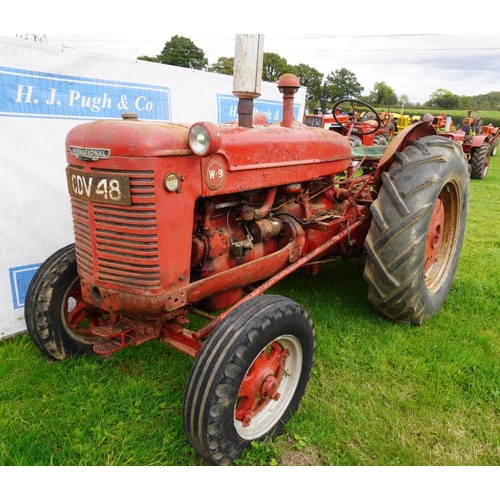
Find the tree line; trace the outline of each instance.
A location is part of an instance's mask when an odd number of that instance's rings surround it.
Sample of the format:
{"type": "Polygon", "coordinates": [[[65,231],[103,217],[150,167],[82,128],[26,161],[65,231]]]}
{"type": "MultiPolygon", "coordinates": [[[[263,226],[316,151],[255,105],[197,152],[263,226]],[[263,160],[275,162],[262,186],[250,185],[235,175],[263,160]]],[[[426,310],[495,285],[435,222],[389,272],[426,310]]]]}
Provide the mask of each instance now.
{"type": "MultiPolygon", "coordinates": [[[[345,68],[332,71],[327,75],[306,64],[292,65],[284,58],[275,53],[264,52],[263,59],[262,80],[268,82],[277,82],[282,75],[288,73],[293,73],[299,78],[301,85],[307,88],[307,102],[309,109],[319,108],[324,110],[330,108],[333,103],[339,100],[351,97],[360,99],[374,106],[415,106],[436,107],[442,109],[500,109],[500,91],[474,96],[459,96],[445,89],[440,88],[431,94],[425,103],[411,103],[406,94],[399,95],[385,82],[381,81],[375,83],[372,90],[367,94],[363,94],[365,89],[359,82],[355,74],[345,68]]],[[[232,75],[234,67],[234,57],[220,57],[215,64],[209,64],[203,50],[195,45],[190,39],[179,35],[174,35],[165,45],[161,53],[154,57],[143,55],[136,59],[228,75],[232,75]]]]}

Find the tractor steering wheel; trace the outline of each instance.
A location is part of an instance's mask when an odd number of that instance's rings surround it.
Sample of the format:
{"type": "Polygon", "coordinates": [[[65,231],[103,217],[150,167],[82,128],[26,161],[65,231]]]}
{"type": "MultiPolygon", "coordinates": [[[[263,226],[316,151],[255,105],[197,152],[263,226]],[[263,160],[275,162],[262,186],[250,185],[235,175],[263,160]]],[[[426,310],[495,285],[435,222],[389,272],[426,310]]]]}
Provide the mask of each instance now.
{"type": "Polygon", "coordinates": [[[344,129],[348,131],[350,130],[352,125],[358,123],[362,123],[357,120],[354,107],[355,103],[360,105],[366,107],[375,114],[375,118],[377,125],[372,128],[368,131],[357,131],[355,135],[367,135],[372,134],[382,128],[382,121],[377,111],[368,104],[360,100],[356,99],[344,99],[336,102],[332,110],[333,116],[337,124],[341,126],[344,129]],[[352,119],[347,122],[340,122],[337,117],[337,109],[339,109],[340,105],[345,102],[349,102],[351,106],[352,119]]]}

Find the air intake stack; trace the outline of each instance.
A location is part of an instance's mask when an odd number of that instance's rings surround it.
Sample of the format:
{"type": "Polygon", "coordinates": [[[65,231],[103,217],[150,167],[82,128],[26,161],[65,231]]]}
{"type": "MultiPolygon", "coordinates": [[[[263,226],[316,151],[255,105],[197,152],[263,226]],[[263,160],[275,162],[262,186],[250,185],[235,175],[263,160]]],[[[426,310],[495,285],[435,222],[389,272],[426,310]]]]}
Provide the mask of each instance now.
{"type": "Polygon", "coordinates": [[[261,95],[261,90],[263,59],[264,35],[258,35],[244,34],[235,36],[235,51],[233,81],[233,94],[239,98],[238,107],[238,124],[244,127],[251,128],[253,119],[253,100],[261,95]]]}

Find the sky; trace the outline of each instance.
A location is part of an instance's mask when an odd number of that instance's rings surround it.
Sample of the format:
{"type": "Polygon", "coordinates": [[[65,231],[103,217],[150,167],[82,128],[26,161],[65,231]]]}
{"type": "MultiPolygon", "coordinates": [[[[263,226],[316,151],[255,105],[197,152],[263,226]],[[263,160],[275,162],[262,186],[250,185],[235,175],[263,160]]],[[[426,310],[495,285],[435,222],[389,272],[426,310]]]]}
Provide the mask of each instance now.
{"type": "MultiPolygon", "coordinates": [[[[292,64],[304,63],[318,70],[326,76],[332,72],[344,68],[354,73],[360,85],[364,87],[362,94],[367,96],[377,82],[385,82],[400,96],[406,94],[411,103],[424,103],[437,89],[445,89],[457,95],[477,95],[500,90],[500,35],[479,35],[469,36],[446,34],[402,34],[348,35],[314,34],[272,35],[264,34],[264,51],[276,53],[292,64]]],[[[170,32],[159,35],[152,34],[139,36],[123,35],[95,35],[45,34],[48,45],[64,47],[68,50],[94,52],[134,59],[141,55],[156,56],[161,52],[165,44],[174,35],[184,36],[192,40],[195,45],[203,50],[211,65],[221,57],[234,57],[235,35],[199,35],[191,33],[170,32]]]]}
{"type": "MultiPolygon", "coordinates": [[[[285,4],[260,0],[241,5],[236,13],[234,0],[219,0],[209,8],[207,2],[194,1],[170,4],[173,8],[158,12],[158,2],[154,3],[154,8],[147,9],[149,0],[142,0],[136,9],[117,9],[114,4],[89,0],[82,4],[75,4],[75,12],[65,11],[65,17],[55,17],[50,6],[52,0],[42,4],[34,1],[30,8],[23,9],[22,27],[44,39],[49,45],[67,50],[91,52],[135,59],[140,55],[157,56],[173,35],[185,36],[204,52],[210,64],[216,63],[219,57],[234,57],[235,34],[227,32],[264,32],[264,51],[276,53],[292,64],[305,63],[326,75],[343,68],[353,72],[363,89],[362,95],[369,95],[376,82],[386,82],[399,96],[406,95],[411,103],[424,103],[438,89],[448,90],[454,94],[472,96],[500,90],[500,34],[469,34],[472,29],[488,33],[500,33],[497,15],[489,15],[482,9],[451,8],[449,3],[424,0],[413,6],[387,0],[383,4],[359,0],[351,3],[317,0],[313,3],[285,4]],[[85,34],[46,34],[67,29],[68,25],[82,31],[98,31],[85,34]],[[299,34],[303,31],[332,31],[337,34],[299,34]],[[99,34],[99,31],[116,31],[123,34],[99,34]]],[[[23,34],[1,35],[12,29],[18,29],[15,15],[0,22],[0,36],[15,37],[23,34]]]]}

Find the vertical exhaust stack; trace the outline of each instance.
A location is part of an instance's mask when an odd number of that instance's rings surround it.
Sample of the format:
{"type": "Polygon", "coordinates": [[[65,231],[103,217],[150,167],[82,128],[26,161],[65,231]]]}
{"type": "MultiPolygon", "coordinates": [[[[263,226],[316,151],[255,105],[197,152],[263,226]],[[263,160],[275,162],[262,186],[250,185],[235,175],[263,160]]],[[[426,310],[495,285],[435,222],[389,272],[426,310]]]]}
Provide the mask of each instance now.
{"type": "Polygon", "coordinates": [[[262,70],[263,66],[263,57],[264,35],[236,35],[233,80],[233,89],[232,93],[239,98],[238,105],[238,124],[244,127],[251,128],[253,119],[253,100],[261,95],[262,70]]]}
{"type": "Polygon", "coordinates": [[[294,96],[300,86],[299,78],[292,74],[285,74],[278,80],[278,89],[283,95],[283,127],[287,128],[291,128],[294,118],[293,112],[294,96]]]}

